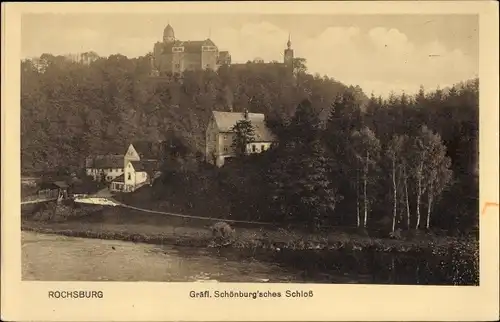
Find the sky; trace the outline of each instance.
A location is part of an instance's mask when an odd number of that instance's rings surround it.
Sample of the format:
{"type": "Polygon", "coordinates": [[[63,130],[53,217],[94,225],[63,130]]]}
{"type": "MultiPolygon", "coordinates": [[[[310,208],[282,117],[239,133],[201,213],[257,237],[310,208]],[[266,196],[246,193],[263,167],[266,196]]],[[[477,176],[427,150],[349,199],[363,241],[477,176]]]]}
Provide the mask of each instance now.
{"type": "Polygon", "coordinates": [[[21,54],[23,58],[39,56],[43,53],[64,54],[94,51],[103,56],[119,53],[131,57],[138,57],[152,51],[154,43],[162,39],[163,30],[169,22],[174,29],[176,38],[182,40],[201,40],[210,37],[221,50],[229,50],[233,62],[244,62],[257,58],[282,61],[284,48],[290,34],[295,57],[306,58],[309,72],[331,77],[348,85],[359,85],[368,94],[387,96],[390,92],[414,94],[421,85],[429,89],[442,88],[479,75],[479,31],[477,15],[434,15],[412,14],[388,15],[370,15],[224,14],[152,14],[106,13],[54,14],[42,13],[38,14],[23,14],[21,22],[21,54]]]}

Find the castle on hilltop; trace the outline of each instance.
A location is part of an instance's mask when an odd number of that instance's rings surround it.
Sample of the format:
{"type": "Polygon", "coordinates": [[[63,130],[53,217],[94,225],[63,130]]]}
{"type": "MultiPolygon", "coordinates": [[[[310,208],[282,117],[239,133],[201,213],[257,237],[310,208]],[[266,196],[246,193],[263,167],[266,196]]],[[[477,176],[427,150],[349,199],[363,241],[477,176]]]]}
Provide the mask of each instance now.
{"type": "MultiPolygon", "coordinates": [[[[231,65],[231,54],[227,51],[220,51],[217,45],[209,38],[204,40],[192,41],[193,40],[183,41],[176,39],[173,27],[169,23],[165,28],[163,34],[163,42],[155,42],[151,60],[151,71],[152,76],[161,76],[174,73],[181,73],[187,70],[200,70],[209,69],[216,70],[223,65],[231,65]]],[[[287,49],[284,50],[284,65],[293,71],[293,63],[294,55],[291,46],[291,42],[289,37],[287,44],[287,49]]]]}

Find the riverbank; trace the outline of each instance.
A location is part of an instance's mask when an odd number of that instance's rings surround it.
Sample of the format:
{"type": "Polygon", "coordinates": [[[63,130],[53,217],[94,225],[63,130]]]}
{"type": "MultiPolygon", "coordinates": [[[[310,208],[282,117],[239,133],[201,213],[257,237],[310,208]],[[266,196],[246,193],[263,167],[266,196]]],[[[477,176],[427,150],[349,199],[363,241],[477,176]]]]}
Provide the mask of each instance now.
{"type": "MultiPolygon", "coordinates": [[[[69,219],[62,222],[51,222],[34,220],[30,217],[24,217],[22,223],[22,230],[50,234],[78,237],[137,242],[152,244],[198,247],[210,247],[213,241],[213,237],[209,226],[214,222],[198,222],[169,218],[163,215],[146,214],[126,209],[108,209],[84,216],[69,219]]],[[[478,253],[478,241],[470,238],[465,238],[424,235],[419,235],[402,239],[378,238],[336,231],[325,233],[314,234],[280,229],[245,227],[235,227],[234,241],[228,247],[239,249],[306,250],[345,250],[349,251],[368,250],[388,253],[392,252],[397,253],[429,252],[435,254],[445,254],[454,253],[476,257],[478,253]]]]}

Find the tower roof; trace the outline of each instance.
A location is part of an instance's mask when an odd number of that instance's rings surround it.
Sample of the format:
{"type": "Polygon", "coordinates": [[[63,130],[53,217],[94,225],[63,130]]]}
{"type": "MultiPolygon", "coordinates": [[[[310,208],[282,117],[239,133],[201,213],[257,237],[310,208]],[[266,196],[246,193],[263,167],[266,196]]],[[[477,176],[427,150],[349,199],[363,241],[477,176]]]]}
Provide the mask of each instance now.
{"type": "Polygon", "coordinates": [[[163,37],[166,38],[174,38],[174,30],[173,28],[169,23],[165,28],[164,30],[163,37]]]}
{"type": "Polygon", "coordinates": [[[289,50],[291,46],[291,44],[290,34],[289,32],[288,42],[287,40],[287,46],[289,50]]]}

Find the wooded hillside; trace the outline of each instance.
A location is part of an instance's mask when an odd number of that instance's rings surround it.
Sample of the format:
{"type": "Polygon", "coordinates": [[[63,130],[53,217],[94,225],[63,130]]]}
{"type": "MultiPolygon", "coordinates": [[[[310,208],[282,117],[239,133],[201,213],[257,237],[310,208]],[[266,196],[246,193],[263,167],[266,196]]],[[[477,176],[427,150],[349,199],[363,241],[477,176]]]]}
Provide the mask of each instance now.
{"type": "Polygon", "coordinates": [[[447,230],[472,230],[478,226],[479,79],[470,80],[445,89],[421,90],[416,96],[392,95],[387,99],[365,96],[359,87],[348,87],[332,79],[309,75],[302,69],[295,78],[290,77],[280,64],[249,63],[245,66],[224,67],[217,71],[186,72],[181,76],[149,78],[149,57],[131,59],[118,55],[99,59],[88,65],[65,61],[63,57],[43,55],[43,69],[28,60],[22,62],[21,133],[23,171],[63,169],[78,169],[88,154],[123,153],[128,142],[139,140],[175,139],[181,141],[183,159],[202,160],[206,122],[212,110],[228,110],[266,113],[268,124],[279,138],[279,147],[255,156],[241,156],[220,170],[197,166],[193,168],[166,166],[163,178],[150,190],[146,189],[129,196],[129,201],[137,197],[152,207],[201,216],[215,214],[220,217],[294,224],[313,229],[338,225],[366,228],[381,227],[395,234],[397,230],[437,227],[447,230]]]}
{"type": "MultiPolygon", "coordinates": [[[[178,76],[158,78],[149,78],[150,66],[148,56],[131,59],[121,55],[113,55],[107,58],[99,58],[88,65],[69,61],[63,57],[43,54],[36,64],[31,60],[24,60],[21,65],[21,93],[22,121],[21,125],[22,167],[23,171],[81,167],[83,159],[90,154],[121,153],[131,141],[164,139],[174,135],[181,138],[193,153],[204,151],[204,139],[203,134],[211,110],[228,110],[231,105],[235,111],[243,111],[246,107],[252,112],[263,112],[272,120],[281,120],[291,116],[301,99],[309,96],[317,110],[322,110],[325,117],[329,114],[330,103],[336,95],[346,90],[346,86],[332,79],[316,77],[305,73],[303,67],[296,82],[291,79],[280,64],[249,63],[245,66],[223,67],[216,73],[211,71],[185,72],[181,80],[178,76]]],[[[360,88],[356,88],[358,98],[367,100],[360,88]]]]}

